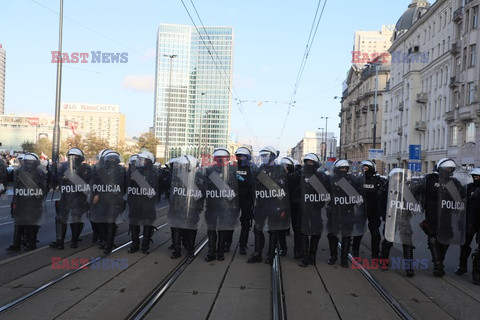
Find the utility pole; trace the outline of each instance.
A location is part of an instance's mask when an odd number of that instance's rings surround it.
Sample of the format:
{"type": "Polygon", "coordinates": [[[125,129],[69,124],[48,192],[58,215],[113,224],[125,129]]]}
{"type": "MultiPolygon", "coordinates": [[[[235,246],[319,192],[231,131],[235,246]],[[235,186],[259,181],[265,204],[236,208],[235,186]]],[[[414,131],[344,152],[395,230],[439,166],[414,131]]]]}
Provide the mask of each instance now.
{"type": "Polygon", "coordinates": [[[53,167],[52,173],[55,175],[57,172],[57,166],[59,159],[60,130],[60,114],[61,92],[62,68],[62,46],[63,24],[63,0],[60,0],[59,26],[59,53],[57,63],[56,93],[55,110],[55,117],[53,133],[52,157],[53,167]]]}

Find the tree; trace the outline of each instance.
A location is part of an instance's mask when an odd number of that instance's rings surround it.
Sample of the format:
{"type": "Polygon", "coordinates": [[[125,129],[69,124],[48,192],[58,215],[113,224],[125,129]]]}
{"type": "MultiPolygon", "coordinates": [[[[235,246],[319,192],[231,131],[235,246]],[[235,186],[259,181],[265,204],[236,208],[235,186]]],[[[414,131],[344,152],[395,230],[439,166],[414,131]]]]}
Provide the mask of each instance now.
{"type": "Polygon", "coordinates": [[[25,152],[33,152],[33,151],[35,147],[35,143],[27,141],[25,141],[25,142],[21,144],[22,151],[25,152]]]}
{"type": "Polygon", "coordinates": [[[156,138],[153,132],[145,132],[147,133],[142,133],[139,138],[137,143],[138,149],[140,149],[144,148],[155,155],[156,155],[157,151],[157,145],[161,144],[160,143],[160,139],[156,138]]]}
{"type": "Polygon", "coordinates": [[[35,144],[33,153],[34,151],[40,158],[42,153],[42,152],[48,156],[49,157],[51,156],[52,152],[52,141],[51,141],[46,138],[40,138],[35,144]]]}
{"type": "Polygon", "coordinates": [[[97,137],[94,133],[88,133],[86,137],[83,141],[83,143],[84,149],[82,149],[84,152],[86,159],[91,158],[96,155],[98,155],[99,152],[104,149],[110,148],[110,147],[107,140],[102,138],[97,137]]]}

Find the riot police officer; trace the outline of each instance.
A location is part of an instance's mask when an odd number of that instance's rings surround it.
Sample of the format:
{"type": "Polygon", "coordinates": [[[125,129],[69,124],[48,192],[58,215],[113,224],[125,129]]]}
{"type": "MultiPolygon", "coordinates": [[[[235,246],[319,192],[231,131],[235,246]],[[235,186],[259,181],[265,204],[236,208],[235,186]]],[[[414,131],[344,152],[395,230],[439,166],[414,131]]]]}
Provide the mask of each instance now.
{"type": "Polygon", "coordinates": [[[366,227],[366,217],[363,210],[363,187],[359,179],[349,172],[350,166],[350,162],[344,159],[340,159],[335,161],[332,168],[333,172],[330,189],[331,195],[331,200],[327,208],[327,213],[328,217],[327,226],[329,232],[327,236],[329,241],[330,253],[330,258],[327,264],[334,265],[337,259],[337,249],[338,237],[341,236],[341,254],[340,258],[342,267],[348,268],[348,255],[352,236],[358,236],[364,234],[366,227]]]}
{"type": "Polygon", "coordinates": [[[251,151],[247,148],[241,147],[236,150],[235,154],[238,166],[237,173],[239,193],[239,204],[241,212],[240,220],[241,226],[241,230],[239,240],[239,255],[245,255],[246,253],[250,228],[252,224],[254,200],[254,175],[257,169],[256,165],[252,161],[251,151]]]}
{"type": "Polygon", "coordinates": [[[230,153],[225,148],[218,148],[213,153],[213,165],[206,167],[205,172],[205,184],[204,188],[206,205],[205,216],[207,226],[208,244],[208,251],[205,261],[212,261],[216,259],[220,261],[224,260],[225,244],[226,240],[235,228],[239,218],[239,201],[237,171],[237,166],[230,163],[230,153]]]}
{"type": "MultiPolygon", "coordinates": [[[[471,243],[475,234],[479,232],[480,224],[480,168],[474,168],[470,173],[472,177],[473,181],[467,185],[467,205],[466,228],[466,232],[465,243],[461,245],[460,258],[459,266],[455,272],[457,275],[461,275],[467,272],[467,268],[468,258],[471,252],[471,243]]],[[[480,266],[474,266],[472,274],[475,283],[475,279],[480,285],[480,266]]],[[[474,261],[478,263],[479,259],[474,257],[474,261]]],[[[474,255],[476,257],[478,254],[478,250],[474,255]]]]}
{"type": "MultiPolygon", "coordinates": [[[[93,234],[92,239],[92,243],[97,243],[101,245],[105,240],[105,232],[100,232],[103,227],[100,223],[93,222],[91,218],[90,221],[92,228],[93,234]]],[[[92,167],[92,176],[96,171],[97,169],[104,165],[104,158],[106,154],[112,151],[113,150],[107,149],[102,149],[99,153],[97,157],[98,158],[98,162],[92,167]]]]}
{"type": "Polygon", "coordinates": [[[82,150],[78,148],[71,148],[67,153],[67,162],[61,166],[54,180],[56,185],[58,185],[61,193],[61,198],[55,204],[57,214],[55,219],[56,241],[50,243],[50,247],[62,250],[64,247],[64,241],[67,229],[67,224],[70,223],[72,238],[70,248],[77,248],[80,235],[83,229],[84,224],[82,220],[88,209],[88,197],[90,193],[90,181],[92,172],[90,166],[84,162],[85,158],[82,150]]]}
{"type": "MultiPolygon", "coordinates": [[[[378,210],[377,199],[378,201],[377,195],[381,187],[385,182],[387,180],[377,175],[376,166],[374,162],[369,160],[365,160],[361,162],[361,166],[363,169],[363,184],[365,200],[364,201],[364,209],[366,213],[368,221],[368,226],[371,236],[371,255],[372,259],[378,259],[380,252],[380,244],[381,240],[380,229],[381,222],[378,210]]],[[[352,246],[352,254],[354,257],[358,257],[360,244],[363,236],[354,236],[352,246]]]]}
{"type": "Polygon", "coordinates": [[[7,167],[5,164],[3,159],[0,159],[0,195],[6,192],[7,187],[8,183],[8,174],[7,167]]]}
{"type": "MultiPolygon", "coordinates": [[[[299,186],[300,180],[300,176],[298,171],[295,171],[295,160],[290,157],[284,157],[279,161],[285,168],[287,172],[289,193],[290,211],[292,228],[294,229],[294,258],[296,254],[298,259],[300,249],[299,236],[299,223],[300,219],[298,211],[298,202],[295,198],[295,194],[296,190],[299,186]],[[295,237],[295,231],[297,231],[297,235],[295,237]]],[[[278,231],[279,249],[279,256],[286,256],[287,252],[286,234],[291,230],[287,229],[278,231]]]]}
{"type": "MultiPolygon", "coordinates": [[[[325,206],[331,199],[329,189],[330,187],[329,178],[323,171],[319,170],[320,166],[320,159],[315,153],[308,153],[304,159],[304,165],[301,173],[300,186],[297,198],[300,209],[297,226],[293,228],[296,237],[298,233],[301,258],[299,266],[306,267],[310,264],[316,266],[316,254],[323,229],[323,213],[325,206]]],[[[292,218],[292,224],[296,220],[292,218]]]]}
{"type": "Polygon", "coordinates": [[[134,154],[130,156],[128,162],[128,174],[130,175],[133,170],[135,170],[136,166],[136,162],[139,154],[134,154]]]}
{"type": "Polygon", "coordinates": [[[193,256],[199,219],[204,206],[204,192],[202,188],[204,184],[204,173],[198,166],[197,158],[188,155],[176,158],[170,160],[171,174],[171,188],[169,200],[170,204],[167,216],[172,232],[172,250],[171,258],[174,259],[181,257],[181,241],[183,237],[188,256],[193,256]]]}
{"type": "Polygon", "coordinates": [[[39,167],[40,163],[39,157],[34,153],[26,153],[18,169],[14,174],[14,191],[12,203],[12,215],[14,219],[14,229],[13,242],[7,249],[7,251],[19,251],[21,243],[21,230],[23,226],[26,238],[25,251],[28,251],[36,249],[37,236],[40,226],[44,222],[46,207],[45,200],[48,189],[46,181],[46,172],[39,167]]]}
{"type": "Polygon", "coordinates": [[[272,264],[279,236],[279,231],[290,228],[290,210],[287,172],[283,166],[274,162],[280,153],[272,146],[266,146],[259,151],[262,158],[262,163],[255,176],[255,201],[254,216],[255,224],[254,228],[255,244],[255,250],[251,257],[246,262],[251,263],[262,262],[262,252],[265,241],[263,230],[265,227],[269,233],[269,247],[265,263],[272,264]]]}
{"type": "Polygon", "coordinates": [[[104,249],[104,253],[108,254],[112,251],[117,228],[116,221],[121,212],[125,210],[125,202],[123,198],[126,190],[126,175],[125,168],[120,164],[121,160],[120,154],[114,151],[110,151],[104,155],[104,161],[95,171],[92,178],[92,194],[93,194],[90,218],[94,222],[100,224],[100,237],[106,240],[100,244],[100,248],[104,249]]]}
{"type": "Polygon", "coordinates": [[[143,232],[142,251],[145,255],[149,253],[149,245],[155,228],[154,223],[156,219],[156,205],[159,200],[159,181],[157,173],[153,165],[155,162],[155,158],[152,153],[145,151],[137,155],[135,162],[135,169],[132,168],[129,174],[127,191],[128,213],[128,221],[130,229],[132,242],[128,250],[129,253],[133,253],[139,250],[140,246],[140,242],[139,238],[140,232],[140,227],[143,226],[143,232]]]}
{"type": "Polygon", "coordinates": [[[462,181],[455,177],[454,173],[460,170],[453,159],[444,158],[438,161],[435,167],[436,172],[425,175],[424,193],[425,219],[421,226],[428,237],[428,245],[431,253],[434,266],[433,273],[436,277],[441,277],[445,274],[443,262],[447,251],[450,244],[463,244],[465,237],[465,230],[459,230],[453,227],[455,225],[465,225],[466,215],[466,210],[464,200],[466,180],[462,181]]]}

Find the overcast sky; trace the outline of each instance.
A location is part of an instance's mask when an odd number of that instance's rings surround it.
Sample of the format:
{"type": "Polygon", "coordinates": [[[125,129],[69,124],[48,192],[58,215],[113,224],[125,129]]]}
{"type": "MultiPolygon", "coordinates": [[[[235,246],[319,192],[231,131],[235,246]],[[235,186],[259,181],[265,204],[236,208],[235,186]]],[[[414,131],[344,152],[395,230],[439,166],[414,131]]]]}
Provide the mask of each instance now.
{"type": "MultiPolygon", "coordinates": [[[[319,0],[284,1],[279,0],[178,0],[65,0],[64,12],[63,51],[69,53],[99,51],[107,53],[128,53],[128,63],[91,63],[91,55],[87,63],[64,64],[61,100],[67,102],[107,103],[120,105],[120,111],[126,115],[127,136],[137,136],[152,126],[154,101],[153,84],[155,68],[156,34],[160,23],[193,25],[184,3],[197,25],[202,26],[192,6],[193,1],[204,26],[232,26],[234,31],[234,99],[232,105],[232,134],[238,141],[252,144],[256,150],[269,143],[279,148],[283,154],[303,137],[305,131],[314,131],[326,127],[324,117],[328,117],[328,131],[339,135],[339,101],[332,98],[341,95],[342,83],[350,66],[354,30],[380,30],[383,24],[394,24],[406,9],[411,0],[378,1],[370,0],[328,0],[308,57],[302,78],[294,95],[294,88],[319,0]],[[292,96],[296,102],[287,114],[292,96]],[[266,101],[259,108],[259,101],[266,101]]],[[[56,64],[52,62],[52,51],[58,50],[59,0],[2,0],[0,15],[0,41],[7,53],[5,114],[54,114],[55,104],[56,64]]],[[[321,0],[320,9],[325,5],[321,0]]]]}

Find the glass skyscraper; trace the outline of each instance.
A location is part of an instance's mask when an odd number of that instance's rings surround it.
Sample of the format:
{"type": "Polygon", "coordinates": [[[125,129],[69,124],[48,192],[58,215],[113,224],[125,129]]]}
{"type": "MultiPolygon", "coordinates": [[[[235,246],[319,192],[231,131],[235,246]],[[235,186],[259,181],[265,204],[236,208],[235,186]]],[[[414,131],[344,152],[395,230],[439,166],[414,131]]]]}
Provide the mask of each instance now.
{"type": "Polygon", "coordinates": [[[232,93],[233,31],[232,27],[199,27],[199,31],[194,27],[181,25],[161,24],[158,29],[156,67],[155,91],[154,128],[155,136],[160,139],[159,156],[163,158],[166,147],[168,148],[168,159],[185,154],[199,156],[203,154],[211,154],[214,148],[227,147],[230,128],[232,93]]]}

